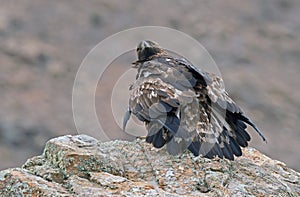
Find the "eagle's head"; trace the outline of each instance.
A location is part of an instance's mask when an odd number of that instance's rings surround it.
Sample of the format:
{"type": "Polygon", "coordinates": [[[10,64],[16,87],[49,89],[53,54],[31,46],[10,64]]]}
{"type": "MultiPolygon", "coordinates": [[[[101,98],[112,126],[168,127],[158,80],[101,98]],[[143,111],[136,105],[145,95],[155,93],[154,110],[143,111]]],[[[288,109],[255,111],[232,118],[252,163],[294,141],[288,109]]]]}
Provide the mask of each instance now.
{"type": "Polygon", "coordinates": [[[138,45],[136,51],[137,51],[138,61],[144,61],[149,60],[153,57],[159,55],[167,54],[165,53],[167,52],[156,43],[152,41],[148,40],[142,40],[138,45]]]}

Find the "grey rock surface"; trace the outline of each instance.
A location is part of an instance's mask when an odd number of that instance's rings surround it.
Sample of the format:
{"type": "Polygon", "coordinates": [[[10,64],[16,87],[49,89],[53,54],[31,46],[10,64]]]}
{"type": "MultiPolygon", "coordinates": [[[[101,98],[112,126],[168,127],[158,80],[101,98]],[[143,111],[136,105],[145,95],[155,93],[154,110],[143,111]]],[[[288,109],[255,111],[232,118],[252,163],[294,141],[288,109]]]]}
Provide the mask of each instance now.
{"type": "Polygon", "coordinates": [[[243,156],[232,161],[217,159],[212,160],[194,156],[187,152],[179,156],[171,156],[163,149],[156,149],[139,138],[133,142],[121,141],[100,142],[93,138],[86,135],[65,135],[48,141],[42,155],[31,158],[20,168],[7,169],[0,172],[0,196],[7,196],[133,196],[300,196],[300,173],[288,168],[284,163],[271,159],[253,148],[243,148],[243,156]]]}

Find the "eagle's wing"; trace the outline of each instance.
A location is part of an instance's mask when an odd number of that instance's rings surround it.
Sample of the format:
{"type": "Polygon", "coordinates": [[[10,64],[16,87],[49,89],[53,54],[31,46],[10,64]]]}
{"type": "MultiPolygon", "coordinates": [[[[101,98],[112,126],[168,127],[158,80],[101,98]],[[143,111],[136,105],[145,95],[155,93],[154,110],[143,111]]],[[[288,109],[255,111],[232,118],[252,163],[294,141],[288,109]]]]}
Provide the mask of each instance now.
{"type": "Polygon", "coordinates": [[[153,144],[155,148],[160,148],[168,142],[173,139],[174,135],[178,132],[180,124],[180,120],[178,116],[180,104],[180,102],[175,88],[164,82],[160,78],[148,77],[138,79],[136,84],[134,85],[132,95],[131,95],[129,104],[130,108],[130,112],[134,114],[137,118],[145,123],[148,134],[146,138],[146,141],[153,144]]]}
{"type": "Polygon", "coordinates": [[[246,147],[251,138],[245,129],[247,128],[246,123],[253,127],[265,142],[266,140],[260,130],[254,125],[250,119],[246,117],[238,105],[230,98],[225,90],[224,84],[222,80],[219,76],[199,70],[190,63],[184,59],[179,59],[178,62],[182,65],[190,69],[190,70],[198,80],[196,85],[193,87],[199,96],[200,116],[200,121],[198,124],[197,132],[198,134],[189,147],[189,148],[195,155],[200,154],[210,158],[217,155],[222,158],[234,159],[233,155],[240,156],[242,153],[240,147],[246,147]]]}
{"type": "Polygon", "coordinates": [[[240,146],[244,147],[248,145],[250,138],[249,134],[245,131],[246,123],[252,126],[261,134],[260,132],[248,118],[244,116],[240,108],[230,99],[225,91],[221,78],[201,71],[185,60],[162,57],[140,64],[136,82],[131,86],[132,91],[129,103],[129,112],[134,114],[139,120],[144,121],[148,132],[146,139],[147,142],[152,143],[155,147],[159,148],[167,144],[167,149],[170,154],[177,154],[188,149],[196,155],[200,154],[206,157],[211,158],[217,155],[222,158],[234,159],[233,155],[239,156],[242,154],[240,146]]]}

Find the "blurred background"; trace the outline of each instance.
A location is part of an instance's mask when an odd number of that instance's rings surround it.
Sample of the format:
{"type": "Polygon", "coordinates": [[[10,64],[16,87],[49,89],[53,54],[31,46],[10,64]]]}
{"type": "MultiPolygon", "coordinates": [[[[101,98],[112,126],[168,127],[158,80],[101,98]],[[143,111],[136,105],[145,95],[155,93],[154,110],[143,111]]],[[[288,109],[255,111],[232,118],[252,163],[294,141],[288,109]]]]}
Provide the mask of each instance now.
{"type": "MultiPolygon", "coordinates": [[[[114,0],[107,1],[91,0],[87,1],[47,0],[10,1],[0,0],[0,149],[0,169],[19,166],[25,162],[27,158],[42,153],[45,142],[52,137],[68,134],[76,134],[72,113],[72,88],[76,73],[83,59],[90,50],[103,39],[122,30],[137,26],[154,25],[170,27],[185,32],[199,41],[210,53],[219,67],[229,93],[263,132],[268,140],[267,144],[263,143],[253,130],[249,130],[253,138],[251,145],[272,158],[285,162],[290,167],[300,171],[300,94],[299,90],[300,80],[300,1],[296,0],[237,1],[233,0],[223,1],[186,1],[182,0],[150,1],[128,0],[122,2],[114,0]]],[[[101,93],[107,89],[107,94],[97,95],[97,110],[103,110],[110,95],[110,79],[115,80],[110,74],[103,82],[101,93]]],[[[113,133],[119,129],[108,117],[102,117],[106,124],[105,128],[113,133]]],[[[131,58],[124,58],[127,62],[122,61],[122,65],[131,64],[131,58]]],[[[111,69],[110,73],[118,72],[111,69]]]]}

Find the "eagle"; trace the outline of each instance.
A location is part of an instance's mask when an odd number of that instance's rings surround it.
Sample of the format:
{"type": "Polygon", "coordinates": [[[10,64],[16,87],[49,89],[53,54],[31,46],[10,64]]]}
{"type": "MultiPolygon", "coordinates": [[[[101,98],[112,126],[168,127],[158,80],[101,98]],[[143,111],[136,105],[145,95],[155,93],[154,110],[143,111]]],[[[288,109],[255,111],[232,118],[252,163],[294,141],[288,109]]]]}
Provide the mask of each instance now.
{"type": "Polygon", "coordinates": [[[216,157],[234,160],[234,156],[241,156],[242,152],[241,147],[247,147],[251,138],[246,129],[249,124],[261,136],[262,140],[266,142],[264,135],[255,125],[243,112],[239,106],[230,98],[224,87],[222,79],[217,75],[203,71],[191,63],[186,58],[172,56],[157,43],[149,40],[144,40],[139,43],[136,49],[138,60],[133,63],[133,68],[137,69],[136,81],[129,88],[130,91],[129,106],[123,121],[123,131],[125,129],[127,122],[132,114],[136,116],[138,120],[143,121],[148,132],[145,141],[152,144],[156,148],[161,148],[166,145],[167,152],[172,155],[177,155],[182,153],[187,149],[192,152],[195,157],[201,155],[206,158],[212,158],[216,157]]]}

